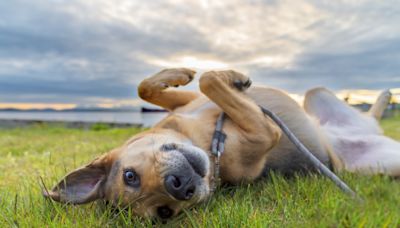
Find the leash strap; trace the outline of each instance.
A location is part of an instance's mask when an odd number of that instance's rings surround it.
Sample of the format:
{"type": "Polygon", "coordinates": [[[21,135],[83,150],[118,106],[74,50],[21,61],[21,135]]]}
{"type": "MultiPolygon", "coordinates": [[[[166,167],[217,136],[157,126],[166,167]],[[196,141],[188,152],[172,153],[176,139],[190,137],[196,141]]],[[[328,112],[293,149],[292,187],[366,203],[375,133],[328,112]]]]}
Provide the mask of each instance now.
{"type": "Polygon", "coordinates": [[[333,182],[344,192],[354,198],[357,198],[357,194],[344,182],[327,167],[316,157],[310,152],[290,130],[287,126],[277,115],[265,108],[261,106],[259,106],[264,114],[271,118],[281,129],[284,133],[302,154],[306,156],[317,170],[322,174],[329,178],[333,182]]]}
{"type": "MultiPolygon", "coordinates": [[[[294,134],[290,130],[287,126],[277,115],[265,108],[261,106],[259,106],[264,114],[271,118],[281,129],[284,133],[302,154],[306,156],[317,170],[322,174],[329,178],[333,182],[344,192],[350,195],[351,197],[360,199],[354,191],[344,182],[328,168],[306,148],[294,134]]],[[[215,191],[216,187],[219,186],[220,180],[220,158],[224,151],[224,147],[226,135],[222,130],[224,120],[226,114],[222,112],[218,118],[216,123],[216,127],[213,136],[211,148],[211,152],[214,156],[215,169],[214,170],[214,186],[212,186],[212,191],[215,191]]]]}

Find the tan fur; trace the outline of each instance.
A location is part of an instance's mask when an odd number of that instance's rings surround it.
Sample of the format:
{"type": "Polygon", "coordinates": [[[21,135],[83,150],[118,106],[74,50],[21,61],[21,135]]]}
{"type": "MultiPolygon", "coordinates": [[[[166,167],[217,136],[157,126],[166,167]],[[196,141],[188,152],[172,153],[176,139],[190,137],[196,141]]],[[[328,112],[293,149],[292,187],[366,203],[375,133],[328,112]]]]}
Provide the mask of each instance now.
{"type": "MultiPolygon", "coordinates": [[[[233,71],[226,71],[224,72],[210,72],[203,74],[200,80],[200,89],[209,99],[200,95],[185,106],[181,106],[174,109],[172,114],[155,126],[153,129],[161,129],[163,128],[172,129],[183,134],[201,148],[208,151],[210,147],[212,135],[215,125],[216,119],[222,110],[221,108],[227,113],[230,118],[226,122],[223,130],[230,134],[226,144],[226,151],[230,151],[221,158],[221,176],[226,181],[234,183],[245,180],[252,180],[258,177],[264,165],[267,151],[277,144],[281,134],[279,129],[269,118],[265,118],[259,108],[249,97],[232,88],[234,80],[245,81],[249,79],[245,76],[233,71]],[[194,112],[198,112],[196,118],[197,121],[192,121],[192,116],[194,112]],[[200,112],[198,110],[207,105],[211,105],[200,112]],[[219,106],[210,104],[210,99],[219,106]]],[[[157,84],[151,80],[157,81],[159,74],[146,80],[148,83],[157,84]]],[[[176,96],[176,100],[181,104],[181,99],[176,96]]],[[[145,100],[152,102],[152,98],[146,98],[145,100]]],[[[139,91],[145,90],[139,87],[139,91]]],[[[178,105],[174,104],[172,106],[176,107],[178,105]]],[[[163,108],[167,105],[161,105],[163,108]]],[[[145,86],[142,82],[141,86],[145,86]]],[[[139,92],[139,96],[143,97],[139,92]]]]}
{"type": "MultiPolygon", "coordinates": [[[[165,192],[163,181],[160,176],[163,172],[164,161],[168,160],[168,154],[159,150],[164,143],[192,144],[208,153],[211,158],[210,147],[217,117],[224,111],[228,117],[224,123],[223,131],[228,135],[226,141],[225,152],[221,158],[221,177],[223,181],[231,183],[250,182],[262,175],[265,167],[285,172],[312,169],[308,161],[301,157],[293,145],[274,122],[263,114],[258,105],[265,107],[278,115],[301,141],[326,165],[332,164],[337,170],[343,170],[343,163],[335,153],[328,139],[316,120],[309,116],[300,105],[293,100],[284,92],[273,88],[254,86],[247,90],[237,85],[248,85],[249,77],[234,71],[212,71],[203,74],[200,79],[200,89],[201,93],[175,90],[168,87],[184,86],[193,79],[195,72],[185,68],[164,70],[145,80],[139,85],[138,91],[141,98],[171,111],[168,116],[149,130],[134,136],[121,147],[93,162],[99,169],[104,170],[104,175],[107,180],[96,191],[98,198],[104,198],[110,201],[121,202],[125,205],[136,205],[133,209],[135,213],[145,216],[155,216],[156,208],[163,205],[167,205],[174,210],[174,215],[180,210],[204,199],[207,195],[202,195],[195,199],[188,201],[179,201],[172,199],[165,192]],[[141,191],[135,191],[125,187],[120,176],[123,167],[132,167],[140,174],[141,182],[141,191]]],[[[74,199],[62,197],[64,186],[60,183],[49,193],[52,198],[59,201],[73,201],[74,199]]],[[[213,172],[213,159],[209,159],[211,163],[209,170],[204,178],[209,186],[213,172]]],[[[380,104],[374,107],[373,115],[379,118],[384,104],[380,104]]],[[[65,177],[64,181],[74,182],[74,172],[65,177]]],[[[92,192],[88,200],[82,199],[78,203],[88,202],[94,197],[92,192]]],[[[311,90],[308,96],[313,95],[311,90]]]]}

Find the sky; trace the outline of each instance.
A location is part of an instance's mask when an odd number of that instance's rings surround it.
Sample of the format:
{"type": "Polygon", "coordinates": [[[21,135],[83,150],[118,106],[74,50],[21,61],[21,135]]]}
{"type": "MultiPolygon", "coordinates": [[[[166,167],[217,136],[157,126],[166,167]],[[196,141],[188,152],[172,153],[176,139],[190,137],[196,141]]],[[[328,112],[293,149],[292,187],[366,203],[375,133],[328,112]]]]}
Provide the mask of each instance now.
{"type": "MultiPolygon", "coordinates": [[[[16,0],[10,1],[2,0],[0,4],[0,107],[46,107],[67,108],[77,106],[100,106],[105,107],[141,105],[136,88],[140,81],[164,68],[173,67],[189,67],[198,71],[197,80],[200,74],[208,70],[235,69],[250,76],[254,82],[287,90],[291,93],[303,94],[307,89],[317,86],[324,86],[332,90],[365,89],[378,90],[400,87],[400,5],[398,1],[352,0],[341,1],[323,0],[244,1],[240,0],[223,1],[161,0],[142,1],[118,0],[16,0]]],[[[199,84],[195,81],[187,89],[196,90],[199,84]]]]}

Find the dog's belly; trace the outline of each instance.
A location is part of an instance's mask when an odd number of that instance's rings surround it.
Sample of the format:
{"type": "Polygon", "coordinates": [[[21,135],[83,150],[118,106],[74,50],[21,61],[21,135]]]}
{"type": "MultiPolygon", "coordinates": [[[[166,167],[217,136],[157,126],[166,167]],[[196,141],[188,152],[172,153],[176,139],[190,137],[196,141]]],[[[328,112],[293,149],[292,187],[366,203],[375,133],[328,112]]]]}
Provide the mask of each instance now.
{"type": "Polygon", "coordinates": [[[343,163],[345,170],[364,174],[387,174],[393,176],[400,176],[400,143],[382,135],[374,134],[360,134],[356,135],[352,134],[346,134],[346,132],[342,132],[341,134],[337,134],[337,131],[329,131],[329,127],[327,130],[327,134],[335,152],[343,163]]]}

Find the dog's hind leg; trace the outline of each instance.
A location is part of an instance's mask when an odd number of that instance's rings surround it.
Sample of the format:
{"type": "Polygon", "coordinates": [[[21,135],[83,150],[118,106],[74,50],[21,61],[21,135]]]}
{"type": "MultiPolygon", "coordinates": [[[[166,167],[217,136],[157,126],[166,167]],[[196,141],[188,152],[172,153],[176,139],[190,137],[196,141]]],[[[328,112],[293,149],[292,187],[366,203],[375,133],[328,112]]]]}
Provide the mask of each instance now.
{"type": "Polygon", "coordinates": [[[360,112],[349,106],[344,102],[340,100],[330,91],[324,88],[315,88],[306,92],[303,106],[307,113],[315,117],[319,120],[321,125],[328,123],[338,125],[345,125],[352,124],[352,119],[360,116],[360,112]]]}
{"type": "Polygon", "coordinates": [[[384,90],[379,96],[376,101],[372,106],[368,112],[369,115],[373,117],[377,120],[380,120],[383,114],[391,99],[392,95],[390,91],[388,90],[384,90]]]}
{"type": "Polygon", "coordinates": [[[358,133],[367,134],[365,133],[377,134],[381,134],[382,132],[378,124],[375,119],[370,116],[363,113],[350,106],[343,101],[339,100],[333,93],[328,90],[324,88],[316,88],[311,90],[307,91],[304,102],[304,108],[308,114],[318,119],[321,126],[335,126],[342,129],[346,129],[356,134],[358,133]]]}
{"type": "Polygon", "coordinates": [[[169,87],[174,87],[183,86],[191,82],[194,77],[195,71],[185,68],[176,68],[172,69],[167,69],[163,70],[156,74],[142,81],[138,87],[138,91],[139,97],[151,103],[162,107],[166,109],[171,111],[181,106],[185,105],[191,101],[198,97],[199,93],[194,92],[190,91],[181,91],[175,90],[169,87]]]}

